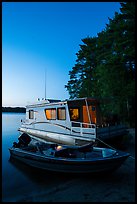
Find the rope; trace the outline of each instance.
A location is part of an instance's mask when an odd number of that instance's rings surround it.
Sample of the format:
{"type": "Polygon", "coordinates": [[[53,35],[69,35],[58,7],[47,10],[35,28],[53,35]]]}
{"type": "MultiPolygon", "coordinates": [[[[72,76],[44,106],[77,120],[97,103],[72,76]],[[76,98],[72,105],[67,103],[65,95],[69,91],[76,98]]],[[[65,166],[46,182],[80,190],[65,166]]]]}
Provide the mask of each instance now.
{"type": "Polygon", "coordinates": [[[103,143],[107,146],[111,148],[112,149],[117,150],[115,148],[109,145],[98,138],[95,138],[98,140],[103,143]]]}
{"type": "MultiPolygon", "coordinates": [[[[103,143],[107,146],[115,150],[117,150],[117,149],[109,145],[98,138],[95,138],[98,140],[103,143]]],[[[135,160],[135,157],[134,157],[130,155],[129,157],[135,160]]]]}
{"type": "Polygon", "coordinates": [[[129,156],[130,158],[135,160],[135,157],[131,156],[129,156]]]}

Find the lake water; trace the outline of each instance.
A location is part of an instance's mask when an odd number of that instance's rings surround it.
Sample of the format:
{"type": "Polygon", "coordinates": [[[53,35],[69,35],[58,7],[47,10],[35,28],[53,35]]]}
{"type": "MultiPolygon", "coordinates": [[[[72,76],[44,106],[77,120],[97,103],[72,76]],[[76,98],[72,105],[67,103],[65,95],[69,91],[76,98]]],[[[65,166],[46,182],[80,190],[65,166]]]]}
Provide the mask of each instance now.
{"type": "Polygon", "coordinates": [[[10,154],[8,148],[11,147],[14,141],[18,142],[18,138],[20,134],[18,130],[18,127],[19,129],[21,123],[21,119],[25,119],[25,114],[21,113],[2,113],[2,201],[5,202],[5,201],[10,202],[20,200],[25,200],[26,197],[31,196],[49,191],[49,189],[56,187],[57,185],[65,182],[69,180],[71,178],[64,176],[66,175],[60,175],[53,173],[42,171],[35,169],[32,168],[18,161],[12,159],[11,161],[10,156],[10,154]]]}

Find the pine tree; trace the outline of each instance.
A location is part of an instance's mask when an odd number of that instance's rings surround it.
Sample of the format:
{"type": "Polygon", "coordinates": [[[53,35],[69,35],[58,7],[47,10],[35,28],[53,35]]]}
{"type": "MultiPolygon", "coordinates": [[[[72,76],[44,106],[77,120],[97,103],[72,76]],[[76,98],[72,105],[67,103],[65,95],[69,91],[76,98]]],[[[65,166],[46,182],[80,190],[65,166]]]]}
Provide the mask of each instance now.
{"type": "Polygon", "coordinates": [[[121,3],[121,13],[116,12],[114,18],[112,19],[109,18],[109,22],[103,31],[97,34],[97,37],[88,37],[82,40],[83,44],[80,45],[80,49],[77,54],[77,59],[75,65],[69,73],[70,79],[65,87],[66,87],[70,95],[70,98],[89,96],[97,96],[101,98],[110,98],[111,102],[109,106],[108,105],[103,107],[104,113],[111,112],[120,115],[123,119],[126,118],[130,121],[134,121],[135,115],[134,111],[135,103],[134,104],[135,98],[135,35],[135,6],[134,2],[128,2],[124,3],[121,3]]]}
{"type": "Polygon", "coordinates": [[[70,79],[65,87],[69,91],[70,97],[71,98],[79,97],[83,97],[85,96],[87,97],[92,95],[93,89],[92,87],[93,83],[93,78],[92,73],[96,66],[96,56],[97,56],[95,52],[96,50],[96,41],[97,41],[96,37],[92,38],[88,38],[90,37],[83,39],[82,40],[83,44],[81,46],[80,44],[80,49],[76,55],[77,55],[77,58],[75,66],[71,69],[73,70],[69,72],[70,78],[70,79]]]}

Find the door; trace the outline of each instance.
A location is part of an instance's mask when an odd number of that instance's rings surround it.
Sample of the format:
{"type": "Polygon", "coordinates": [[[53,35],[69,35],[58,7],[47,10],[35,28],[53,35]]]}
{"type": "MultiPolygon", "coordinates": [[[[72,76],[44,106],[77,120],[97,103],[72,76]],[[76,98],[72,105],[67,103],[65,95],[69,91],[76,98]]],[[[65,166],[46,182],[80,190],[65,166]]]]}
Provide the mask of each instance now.
{"type": "Polygon", "coordinates": [[[83,122],[86,123],[91,123],[89,122],[96,124],[96,106],[90,106],[92,105],[88,106],[88,109],[87,106],[83,106],[83,122]],[[89,114],[88,112],[89,110],[89,114]],[[89,117],[90,115],[90,119],[89,117]]]}

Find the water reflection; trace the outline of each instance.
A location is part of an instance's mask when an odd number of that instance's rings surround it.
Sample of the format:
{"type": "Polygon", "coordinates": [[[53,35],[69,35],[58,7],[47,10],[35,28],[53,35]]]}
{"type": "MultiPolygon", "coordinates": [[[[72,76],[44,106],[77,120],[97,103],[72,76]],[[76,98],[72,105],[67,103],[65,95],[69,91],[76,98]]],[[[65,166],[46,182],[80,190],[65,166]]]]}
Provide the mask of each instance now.
{"type": "Polygon", "coordinates": [[[13,142],[18,142],[18,136],[21,134],[17,131],[20,126],[21,122],[21,119],[25,119],[25,114],[9,113],[6,113],[2,114],[2,197],[3,201],[16,201],[18,196],[18,200],[19,199],[24,196],[42,191],[46,192],[48,190],[53,187],[55,187],[63,183],[72,179],[73,179],[73,176],[67,176],[63,174],[56,174],[56,173],[43,170],[35,169],[37,168],[30,167],[17,160],[10,157],[10,153],[8,149],[12,146],[13,142]]]}
{"type": "MultiPolygon", "coordinates": [[[[38,183],[41,184],[46,184],[44,183],[45,181],[50,184],[52,182],[57,182],[63,179],[66,180],[66,174],[53,172],[46,170],[35,168],[32,167],[27,165],[22,162],[11,157],[10,156],[9,161],[17,170],[21,171],[23,175],[24,175],[30,179],[34,182],[38,184],[38,183]]],[[[67,179],[75,177],[75,175],[67,175],[67,179]]]]}

